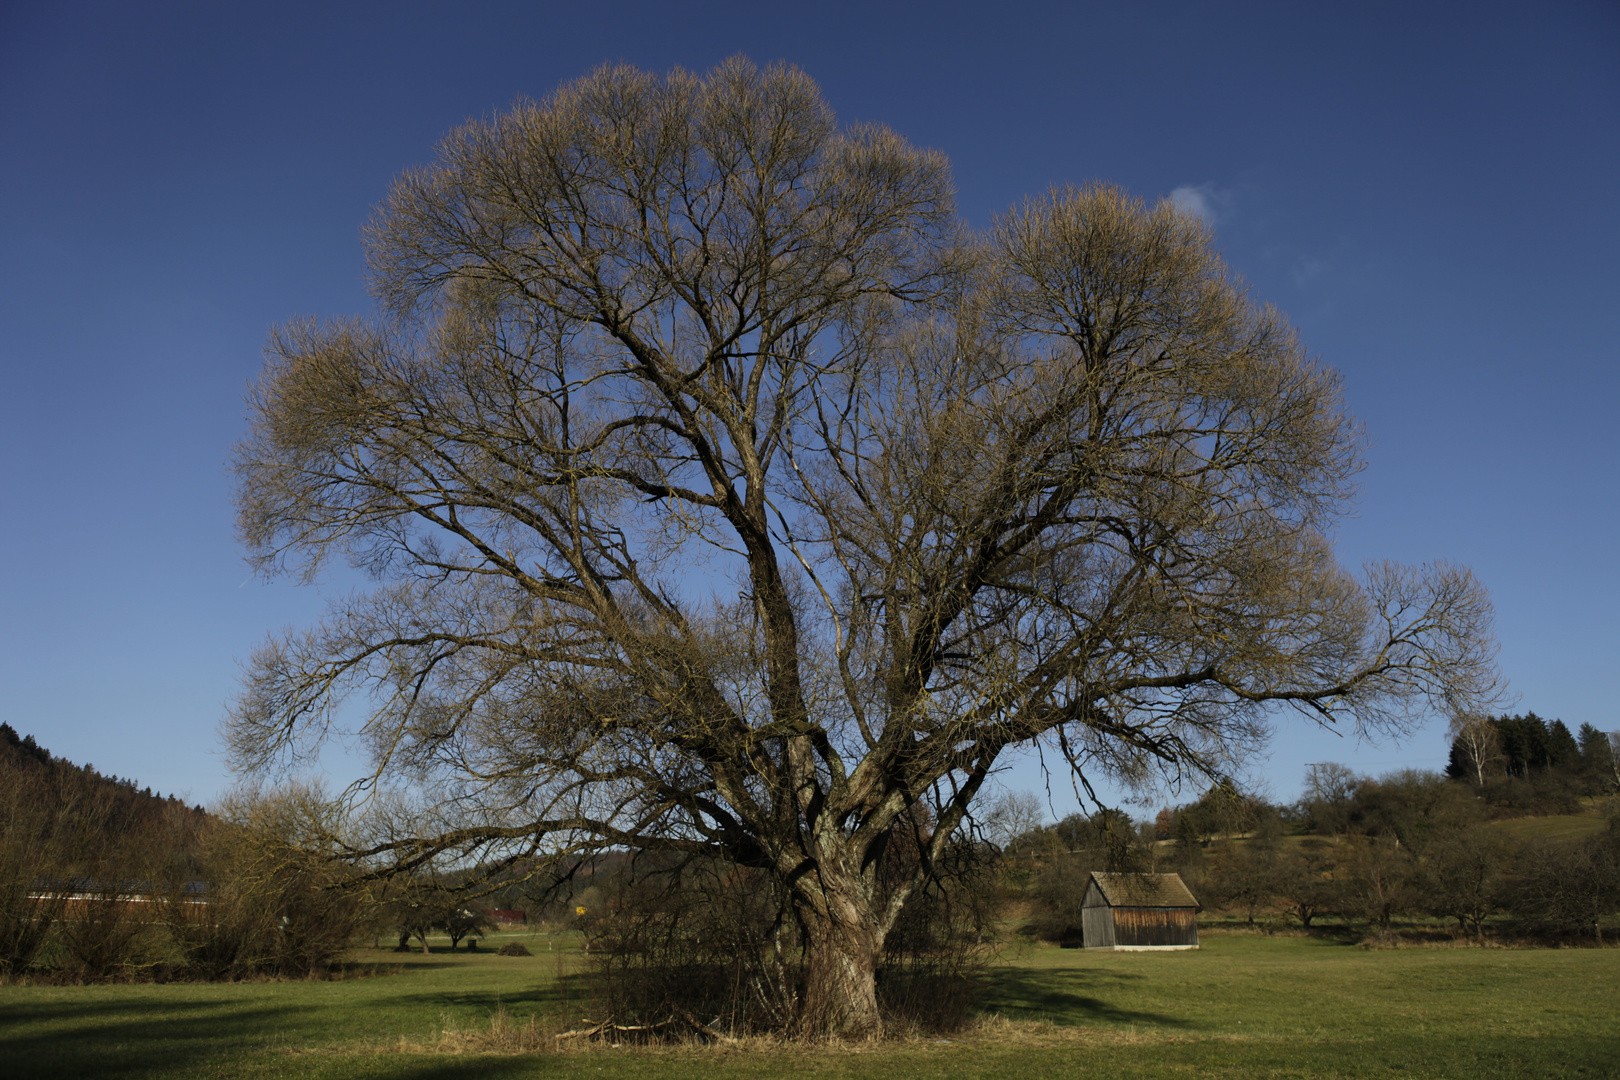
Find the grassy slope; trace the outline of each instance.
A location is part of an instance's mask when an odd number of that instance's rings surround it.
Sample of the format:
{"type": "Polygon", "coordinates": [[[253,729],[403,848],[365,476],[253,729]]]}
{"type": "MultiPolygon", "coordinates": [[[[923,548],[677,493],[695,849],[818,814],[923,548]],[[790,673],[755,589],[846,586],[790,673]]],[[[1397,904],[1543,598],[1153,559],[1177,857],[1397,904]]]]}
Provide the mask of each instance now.
{"type": "Polygon", "coordinates": [[[343,982],[81,987],[0,987],[0,1073],[17,1080],[30,1077],[406,1077],[410,1078],[612,1076],[727,1078],[803,1073],[902,1080],[912,1077],[1384,1077],[1611,1076],[1620,1058],[1620,950],[1364,950],[1305,938],[1209,935],[1201,952],[1164,954],[1102,954],[1039,948],[1014,956],[998,974],[986,1009],[1010,1020],[1047,1023],[995,1026],[969,1038],[814,1051],[612,1050],[521,1056],[389,1053],[400,1041],[430,1046],[441,1029],[477,1026],[500,1004],[519,1018],[536,1011],[578,1016],[582,1007],[563,998],[571,980],[558,981],[559,957],[541,952],[531,960],[464,954],[400,957],[401,975],[343,982]]]}
{"type": "Polygon", "coordinates": [[[1607,828],[1607,819],[1601,813],[1590,811],[1579,814],[1516,818],[1492,822],[1489,828],[1505,836],[1516,845],[1534,839],[1564,841],[1598,835],[1607,828]]]}

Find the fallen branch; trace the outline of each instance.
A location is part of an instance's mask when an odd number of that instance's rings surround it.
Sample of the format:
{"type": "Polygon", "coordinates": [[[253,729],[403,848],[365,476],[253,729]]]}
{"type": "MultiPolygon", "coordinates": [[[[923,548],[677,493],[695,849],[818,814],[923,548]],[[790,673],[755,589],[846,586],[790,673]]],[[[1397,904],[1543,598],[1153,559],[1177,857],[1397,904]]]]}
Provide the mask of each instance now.
{"type": "Polygon", "coordinates": [[[647,1024],[626,1025],[614,1023],[611,1019],[593,1023],[587,1018],[582,1018],[583,1022],[592,1026],[568,1031],[555,1036],[558,1040],[578,1038],[593,1039],[610,1035],[627,1035],[645,1038],[663,1030],[683,1023],[699,1035],[718,1042],[733,1043],[735,1039],[698,1020],[684,1009],[673,1007],[675,1015],[665,1020],[647,1024]]]}
{"type": "Polygon", "coordinates": [[[697,1033],[717,1042],[728,1043],[737,1042],[734,1038],[719,1031],[697,1020],[692,1014],[677,1006],[672,1006],[676,1014],[687,1022],[697,1033]]]}

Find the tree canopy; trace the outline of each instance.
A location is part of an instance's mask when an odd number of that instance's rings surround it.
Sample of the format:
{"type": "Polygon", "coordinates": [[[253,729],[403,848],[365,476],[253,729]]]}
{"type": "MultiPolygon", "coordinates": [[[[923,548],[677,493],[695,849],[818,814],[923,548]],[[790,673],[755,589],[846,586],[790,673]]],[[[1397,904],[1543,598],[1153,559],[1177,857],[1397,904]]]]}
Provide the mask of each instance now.
{"type": "Polygon", "coordinates": [[[373,572],[378,587],[338,603],[321,626],[272,638],[254,657],[227,730],[237,763],[260,768],[324,733],[344,693],[370,692],[363,732],[380,779],[408,777],[423,811],[356,855],[418,860],[446,851],[527,858],[623,847],[703,854],[766,870],[782,881],[807,959],[803,1022],[814,1031],[872,1031],[874,957],[909,892],[874,884],[895,830],[919,830],[921,881],[1009,746],[1048,746],[1082,778],[1208,774],[1259,743],[1276,705],[1326,723],[1389,731],[1424,709],[1480,710],[1496,690],[1488,597],[1464,568],[1372,565],[1359,580],[1336,565],[1326,532],[1348,503],[1360,445],[1333,370],[1311,360],[1283,315],[1248,298],[1198,219],[1104,185],[1052,189],[975,232],[955,219],[948,162],[878,125],[839,128],[813,82],[797,69],[732,60],[703,76],[612,67],[446,137],[433,164],[400,177],[366,235],[379,319],[291,323],[274,331],[237,460],[241,533],[261,569],[312,575],[337,556],[373,572]]]}

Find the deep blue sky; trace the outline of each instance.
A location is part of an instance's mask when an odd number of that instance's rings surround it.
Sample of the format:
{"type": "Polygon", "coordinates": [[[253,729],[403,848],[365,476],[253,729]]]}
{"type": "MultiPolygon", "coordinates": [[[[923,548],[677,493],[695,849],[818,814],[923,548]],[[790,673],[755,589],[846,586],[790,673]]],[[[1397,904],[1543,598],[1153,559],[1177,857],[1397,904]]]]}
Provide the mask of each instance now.
{"type": "MultiPolygon", "coordinates": [[[[1153,200],[1179,190],[1203,200],[1231,265],[1294,320],[1311,350],[1339,370],[1370,442],[1358,513],[1337,532],[1342,561],[1447,559],[1471,565],[1494,592],[1503,667],[1523,709],[1618,729],[1620,386],[1614,324],[1620,312],[1620,6],[1599,2],[1314,5],[1310,4],[887,4],[844,4],[0,4],[0,455],[0,719],[69,758],[204,802],[227,786],[216,730],[244,658],[268,631],[318,617],[319,592],[250,578],[233,535],[229,458],[268,327],[294,316],[367,312],[358,231],[398,170],[427,160],[447,129],[620,58],[653,70],[708,67],[732,53],[802,65],[846,121],[879,120],[954,161],[962,213],[973,225],[1050,184],[1106,179],[1153,200]]],[[[1444,765],[1445,743],[1437,723],[1399,744],[1366,745],[1283,721],[1262,769],[1276,798],[1295,798],[1306,761],[1336,760],[1368,772],[1444,765]]]]}

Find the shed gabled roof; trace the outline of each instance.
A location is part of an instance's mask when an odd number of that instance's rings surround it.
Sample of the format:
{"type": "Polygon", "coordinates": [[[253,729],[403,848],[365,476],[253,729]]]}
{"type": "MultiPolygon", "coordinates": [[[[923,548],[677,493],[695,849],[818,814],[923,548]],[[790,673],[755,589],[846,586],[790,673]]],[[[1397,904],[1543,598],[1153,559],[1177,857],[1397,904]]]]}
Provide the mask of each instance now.
{"type": "Polygon", "coordinates": [[[1157,874],[1092,872],[1091,878],[1110,907],[1196,907],[1200,906],[1177,873],[1157,874]]]}

